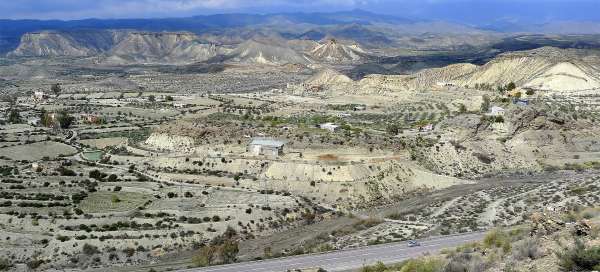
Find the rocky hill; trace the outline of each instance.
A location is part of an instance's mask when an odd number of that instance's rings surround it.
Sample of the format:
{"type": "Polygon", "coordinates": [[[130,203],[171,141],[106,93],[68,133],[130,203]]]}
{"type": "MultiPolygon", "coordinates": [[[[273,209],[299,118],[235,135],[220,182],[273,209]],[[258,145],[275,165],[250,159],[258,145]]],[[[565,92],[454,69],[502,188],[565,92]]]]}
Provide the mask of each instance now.
{"type": "Polygon", "coordinates": [[[562,91],[585,90],[600,88],[600,57],[592,52],[583,50],[563,49],[545,47],[539,49],[502,54],[469,74],[456,81],[457,85],[470,86],[477,84],[488,84],[499,86],[514,82],[517,86],[550,91],[562,91]]]}
{"type": "Polygon", "coordinates": [[[28,33],[22,36],[19,46],[7,55],[12,56],[38,56],[42,57],[69,56],[78,57],[95,55],[110,49],[114,44],[115,33],[108,31],[94,31],[66,32],[45,31],[39,32],[28,33]]]}
{"type": "Polygon", "coordinates": [[[18,48],[11,52],[8,56],[22,56],[55,57],[61,56],[78,57],[101,56],[103,62],[114,64],[143,63],[191,63],[207,60],[226,51],[214,45],[202,43],[195,34],[184,32],[149,32],[127,31],[93,31],[59,32],[44,31],[24,35],[18,48]]]}
{"type": "Polygon", "coordinates": [[[341,43],[334,39],[330,39],[330,40],[323,44],[318,45],[310,51],[310,55],[315,59],[323,62],[340,63],[344,63],[355,62],[367,59],[368,58],[367,53],[359,46],[355,44],[351,45],[346,45],[341,43]]]}
{"type": "Polygon", "coordinates": [[[324,69],[313,76],[307,80],[307,84],[315,86],[319,86],[339,84],[349,84],[353,83],[353,80],[346,76],[334,70],[330,69],[324,69]]]}
{"type": "Polygon", "coordinates": [[[545,47],[539,49],[502,54],[482,66],[470,64],[455,64],[439,68],[425,69],[411,75],[369,75],[360,81],[360,88],[367,92],[374,89],[385,89],[391,91],[419,90],[435,88],[439,86],[450,85],[466,87],[474,87],[478,85],[488,85],[493,87],[504,86],[513,82],[519,87],[546,91],[563,92],[600,89],[600,55],[593,51],[545,47]]]}
{"type": "Polygon", "coordinates": [[[276,64],[307,64],[311,62],[307,57],[302,55],[290,48],[284,45],[274,44],[267,44],[252,40],[250,40],[241,44],[231,52],[225,56],[225,60],[231,62],[258,64],[267,64],[271,65],[276,64]]]}
{"type": "Polygon", "coordinates": [[[465,76],[474,72],[477,68],[477,66],[472,64],[455,64],[440,68],[426,69],[411,75],[369,75],[367,76],[359,82],[359,87],[362,91],[367,92],[384,89],[390,91],[409,91],[430,89],[442,85],[450,83],[465,76]]]}

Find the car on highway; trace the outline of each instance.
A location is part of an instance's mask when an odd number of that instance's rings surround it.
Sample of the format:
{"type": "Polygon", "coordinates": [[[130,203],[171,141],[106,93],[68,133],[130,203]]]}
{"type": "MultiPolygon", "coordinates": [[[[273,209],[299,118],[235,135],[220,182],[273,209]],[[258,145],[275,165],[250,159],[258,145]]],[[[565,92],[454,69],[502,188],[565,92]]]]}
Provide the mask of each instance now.
{"type": "Polygon", "coordinates": [[[409,241],[408,242],[408,247],[417,247],[422,245],[417,241],[411,240],[409,241]]]}

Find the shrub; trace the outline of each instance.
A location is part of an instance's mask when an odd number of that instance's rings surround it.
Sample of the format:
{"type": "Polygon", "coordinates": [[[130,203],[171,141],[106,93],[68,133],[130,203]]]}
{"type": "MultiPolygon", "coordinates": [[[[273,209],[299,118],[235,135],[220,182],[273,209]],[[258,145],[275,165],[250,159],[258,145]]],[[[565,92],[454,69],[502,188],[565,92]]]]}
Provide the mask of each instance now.
{"type": "Polygon", "coordinates": [[[203,267],[211,265],[214,261],[216,256],[217,251],[217,247],[213,246],[205,246],[199,250],[192,258],[192,263],[193,263],[195,267],[203,267]]]}
{"type": "Polygon", "coordinates": [[[511,243],[510,238],[505,232],[495,229],[497,230],[493,230],[486,234],[486,235],[483,242],[484,247],[489,248],[495,247],[498,248],[502,248],[505,253],[509,252],[511,248],[511,243]]]}
{"type": "Polygon", "coordinates": [[[461,253],[453,256],[449,263],[448,263],[444,269],[445,272],[459,272],[470,271],[474,272],[479,271],[485,271],[486,267],[485,263],[479,255],[472,254],[468,253],[461,253]]]}
{"type": "Polygon", "coordinates": [[[97,247],[86,243],[86,244],[83,245],[82,252],[87,255],[93,255],[99,253],[101,253],[100,252],[97,247]]]}
{"type": "Polygon", "coordinates": [[[402,265],[401,269],[398,270],[401,272],[431,272],[442,271],[444,267],[444,261],[440,259],[431,257],[426,257],[424,258],[414,259],[408,261],[402,265]]]}
{"type": "Polygon", "coordinates": [[[576,239],[574,244],[576,244],[571,248],[564,248],[560,251],[556,253],[558,260],[558,265],[565,271],[583,271],[600,270],[600,246],[592,247],[588,249],[582,240],[576,239]]]}
{"type": "Polygon", "coordinates": [[[238,253],[239,253],[239,249],[238,242],[236,241],[228,240],[221,246],[220,250],[220,254],[222,259],[224,263],[231,263],[235,261],[238,253]]]}
{"type": "Polygon", "coordinates": [[[0,258],[0,271],[8,270],[11,266],[11,264],[9,260],[5,258],[0,258]]]}
{"type": "Polygon", "coordinates": [[[71,238],[67,236],[57,236],[56,239],[62,242],[65,242],[70,240],[71,238]]]}
{"type": "Polygon", "coordinates": [[[540,257],[544,254],[540,249],[540,245],[538,239],[526,239],[521,242],[516,244],[513,250],[513,257],[518,260],[522,260],[528,258],[533,260],[540,257]]]}

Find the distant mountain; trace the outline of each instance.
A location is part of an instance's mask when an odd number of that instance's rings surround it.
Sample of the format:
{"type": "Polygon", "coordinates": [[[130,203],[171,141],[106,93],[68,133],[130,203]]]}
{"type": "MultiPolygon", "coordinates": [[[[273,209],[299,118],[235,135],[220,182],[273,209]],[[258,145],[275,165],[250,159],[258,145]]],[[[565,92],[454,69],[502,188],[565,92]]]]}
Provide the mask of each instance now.
{"type": "Polygon", "coordinates": [[[75,31],[71,32],[47,31],[27,33],[22,36],[19,46],[13,51],[9,53],[9,56],[42,56],[46,57],[65,56],[82,57],[96,55],[109,50],[113,47],[118,36],[116,32],[108,31],[101,31],[93,30],[91,31],[75,31]]]}
{"type": "Polygon", "coordinates": [[[173,31],[179,32],[184,31],[200,34],[216,30],[221,31],[234,28],[259,27],[263,25],[276,25],[280,22],[296,25],[311,25],[315,26],[355,24],[365,25],[381,23],[394,24],[411,22],[403,18],[381,15],[359,10],[345,12],[319,13],[289,13],[267,14],[222,14],[181,18],[133,19],[92,19],[65,21],[57,20],[0,20],[0,53],[15,50],[21,37],[27,33],[51,30],[56,31],[70,31],[83,29],[92,30],[132,30],[156,32],[173,31]]]}
{"type": "Polygon", "coordinates": [[[51,57],[67,56],[72,57],[83,57],[98,56],[103,57],[103,61],[112,64],[145,63],[193,63],[207,60],[226,51],[214,45],[201,43],[195,34],[186,32],[146,32],[118,30],[114,31],[106,30],[90,30],[88,31],[46,31],[24,34],[18,47],[7,55],[18,57],[24,56],[51,57]]]}

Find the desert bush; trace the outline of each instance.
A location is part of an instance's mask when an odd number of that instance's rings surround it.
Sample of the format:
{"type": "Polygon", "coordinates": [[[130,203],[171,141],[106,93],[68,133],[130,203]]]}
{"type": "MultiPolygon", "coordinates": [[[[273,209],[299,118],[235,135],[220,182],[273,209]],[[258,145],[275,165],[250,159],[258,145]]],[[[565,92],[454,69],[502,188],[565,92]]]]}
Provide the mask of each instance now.
{"type": "MultiPolygon", "coordinates": [[[[443,271],[445,265],[444,261],[438,258],[432,257],[423,257],[425,258],[413,259],[408,261],[402,264],[401,268],[397,271],[404,272],[434,272],[443,271]]],[[[392,269],[397,269],[396,267],[392,269]]]]}
{"type": "Polygon", "coordinates": [[[192,258],[192,263],[193,263],[195,267],[203,267],[211,265],[214,261],[216,257],[217,249],[217,247],[213,246],[205,246],[198,250],[197,252],[192,258]]]}
{"type": "Polygon", "coordinates": [[[511,248],[511,242],[510,238],[508,234],[500,230],[496,229],[497,230],[493,230],[486,234],[484,238],[483,243],[484,247],[489,248],[502,248],[505,253],[506,253],[510,252],[511,248]]]}
{"type": "Polygon", "coordinates": [[[463,272],[467,271],[472,272],[482,272],[486,270],[486,264],[479,255],[467,253],[461,253],[455,255],[451,257],[450,262],[445,266],[444,271],[447,272],[463,272]]]}
{"type": "Polygon", "coordinates": [[[3,271],[8,270],[11,266],[10,260],[9,260],[5,258],[0,258],[0,271],[3,271]]]}
{"type": "Polygon", "coordinates": [[[540,248],[540,244],[538,239],[529,238],[515,244],[513,248],[513,252],[512,254],[515,259],[520,260],[526,259],[528,258],[533,260],[539,258],[544,254],[540,248]]]}
{"type": "Polygon", "coordinates": [[[82,252],[86,255],[93,255],[99,253],[101,253],[100,252],[97,247],[86,243],[86,244],[83,245],[82,252]]]}
{"type": "Polygon", "coordinates": [[[558,260],[558,264],[561,269],[565,271],[585,271],[600,270],[600,246],[587,247],[584,242],[576,238],[573,247],[566,247],[556,253],[558,260]]]}

